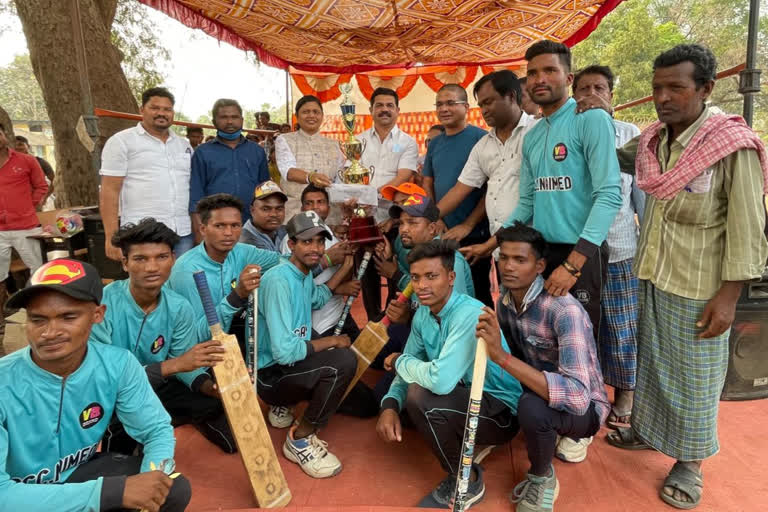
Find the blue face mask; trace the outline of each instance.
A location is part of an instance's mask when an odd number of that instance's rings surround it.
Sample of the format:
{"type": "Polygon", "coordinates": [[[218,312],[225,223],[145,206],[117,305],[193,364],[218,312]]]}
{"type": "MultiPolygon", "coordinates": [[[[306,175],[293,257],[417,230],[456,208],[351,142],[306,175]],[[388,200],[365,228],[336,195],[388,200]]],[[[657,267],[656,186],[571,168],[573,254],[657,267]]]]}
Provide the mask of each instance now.
{"type": "Polygon", "coordinates": [[[224,132],[220,130],[217,130],[217,136],[222,139],[231,141],[234,140],[238,140],[241,136],[241,132],[239,129],[237,132],[231,133],[224,132]]]}

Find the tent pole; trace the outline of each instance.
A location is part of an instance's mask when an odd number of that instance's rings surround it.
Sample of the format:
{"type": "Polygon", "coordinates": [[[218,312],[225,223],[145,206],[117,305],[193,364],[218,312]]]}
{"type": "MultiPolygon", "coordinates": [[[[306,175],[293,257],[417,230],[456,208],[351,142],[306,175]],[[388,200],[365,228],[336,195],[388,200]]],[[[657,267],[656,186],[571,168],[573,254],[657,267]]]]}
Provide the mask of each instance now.
{"type": "Polygon", "coordinates": [[[286,104],[285,108],[286,118],[286,123],[291,125],[291,131],[293,128],[290,112],[291,112],[290,105],[290,76],[287,68],[285,71],[285,90],[286,104]]]}
{"type": "Polygon", "coordinates": [[[752,126],[754,110],[754,95],[760,92],[760,76],[761,70],[756,68],[757,64],[757,50],[760,0],[750,0],[750,6],[747,45],[746,68],[740,74],[740,83],[739,92],[744,95],[743,117],[748,125],[752,126]]]}

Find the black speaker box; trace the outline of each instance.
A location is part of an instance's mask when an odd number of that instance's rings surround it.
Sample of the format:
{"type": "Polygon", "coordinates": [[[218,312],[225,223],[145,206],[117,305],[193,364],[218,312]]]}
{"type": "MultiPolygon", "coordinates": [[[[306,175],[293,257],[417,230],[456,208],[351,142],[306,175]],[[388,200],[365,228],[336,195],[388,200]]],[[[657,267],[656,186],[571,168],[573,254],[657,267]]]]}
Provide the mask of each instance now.
{"type": "Polygon", "coordinates": [[[768,397],[768,274],[764,274],[762,280],[744,285],[741,297],[737,305],[734,323],[731,328],[728,371],[721,397],[722,400],[750,400],[768,397]]]}

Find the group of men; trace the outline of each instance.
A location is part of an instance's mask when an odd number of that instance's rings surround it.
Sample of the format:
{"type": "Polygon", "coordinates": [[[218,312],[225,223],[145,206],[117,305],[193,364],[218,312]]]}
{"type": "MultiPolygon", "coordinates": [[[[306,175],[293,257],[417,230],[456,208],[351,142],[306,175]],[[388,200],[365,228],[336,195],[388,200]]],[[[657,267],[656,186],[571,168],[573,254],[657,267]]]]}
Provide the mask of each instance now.
{"type": "MultiPolygon", "coordinates": [[[[111,137],[103,152],[101,203],[110,256],[120,259],[129,277],[102,287],[94,267],[70,259],[43,264],[7,305],[27,308],[29,347],[0,360],[0,489],[11,510],[106,510],[124,508],[183,510],[191,495],[188,482],[174,471],[172,425],[190,423],[228,454],[236,449],[210,368],[221,361],[222,345],[212,340],[191,273],[204,271],[223,329],[248,340],[250,323],[243,320],[249,294],[259,287],[255,361],[257,394],[269,405],[268,423],[286,431],[282,454],[313,478],[331,477],[342,471],[343,445],[331,450],[318,435],[335,413],[370,414],[342,399],[355,373],[358,360],[349,346],[360,331],[351,316],[340,322],[346,298],[362,292],[369,319],[390,318],[389,341],[373,365],[386,371],[369,397],[375,397],[376,429],[383,442],[400,442],[411,426],[427,443],[446,474],[418,505],[448,509],[456,489],[477,338],[485,340],[489,354],[475,444],[499,446],[523,431],[531,468],[510,495],[519,512],[551,512],[560,490],[553,461],[582,462],[595,435],[607,422],[609,443],[623,449],[654,449],[676,460],[658,494],[672,506],[686,510],[700,503],[703,488],[702,461],[718,452],[717,408],[727,366],[729,330],[742,284],[761,277],[768,256],[763,198],[768,184],[768,157],[760,139],[741,120],[706,104],[714,84],[716,61],[709,49],[681,44],[654,60],[653,93],[659,120],[643,131],[611,118],[611,69],[595,65],[572,74],[569,48],[546,40],[528,48],[525,86],[510,70],[482,76],[472,90],[491,132],[467,124],[468,94],[454,83],[438,90],[434,106],[443,130],[434,129],[422,165],[414,139],[397,128],[399,96],[391,89],[377,89],[371,98],[372,128],[361,135],[368,142],[362,165],[375,167],[380,202],[376,214],[383,236],[361,281],[354,278],[361,251],[332,212],[328,190],[343,162],[335,143],[319,134],[324,109],[319,99],[305,95],[295,106],[300,130],[277,137],[274,148],[282,184],[269,180],[262,149],[242,136],[242,110],[232,100],[217,100],[213,113],[218,138],[194,149],[167,129],[173,118],[173,96],[159,88],[144,93],[141,124],[111,137]],[[493,259],[501,289],[494,310],[490,284],[493,259]],[[410,301],[395,300],[410,284],[414,292],[410,301]],[[382,308],[382,277],[389,283],[389,297],[382,308]],[[609,402],[605,383],[615,388],[614,403],[609,402]],[[308,402],[300,416],[294,406],[308,402]]],[[[8,164],[33,175],[32,161],[8,149],[0,130],[0,187],[8,164]]],[[[470,507],[485,494],[482,464],[473,462],[465,499],[470,507]]]]}

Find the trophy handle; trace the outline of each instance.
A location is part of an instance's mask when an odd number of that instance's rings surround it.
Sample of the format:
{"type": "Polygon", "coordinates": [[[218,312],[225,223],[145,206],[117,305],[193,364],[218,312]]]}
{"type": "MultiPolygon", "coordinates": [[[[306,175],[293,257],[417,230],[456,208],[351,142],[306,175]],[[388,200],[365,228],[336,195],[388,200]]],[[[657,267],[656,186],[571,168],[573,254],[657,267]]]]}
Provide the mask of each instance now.
{"type": "Polygon", "coordinates": [[[339,179],[343,184],[344,182],[344,178],[343,173],[346,169],[346,167],[343,167],[337,171],[337,175],[339,179]]]}
{"type": "Polygon", "coordinates": [[[369,184],[371,183],[374,177],[375,173],[375,167],[372,165],[368,168],[370,172],[369,177],[369,184]]]}

